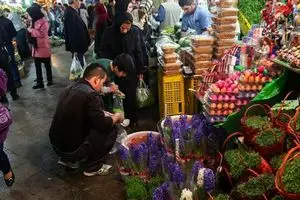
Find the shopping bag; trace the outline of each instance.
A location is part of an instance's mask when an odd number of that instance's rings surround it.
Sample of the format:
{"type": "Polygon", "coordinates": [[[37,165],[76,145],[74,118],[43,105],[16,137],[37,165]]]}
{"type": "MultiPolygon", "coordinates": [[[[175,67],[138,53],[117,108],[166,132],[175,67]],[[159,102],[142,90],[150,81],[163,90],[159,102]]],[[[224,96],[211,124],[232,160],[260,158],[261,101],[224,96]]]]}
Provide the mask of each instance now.
{"type": "Polygon", "coordinates": [[[113,113],[120,113],[124,115],[123,99],[123,97],[117,95],[113,95],[113,113]]]}
{"type": "Polygon", "coordinates": [[[70,71],[69,80],[74,80],[78,79],[81,75],[83,71],[83,69],[77,57],[75,56],[73,56],[73,59],[71,65],[70,71]]]}
{"type": "Polygon", "coordinates": [[[153,105],[155,102],[154,98],[151,92],[143,80],[141,79],[139,82],[136,93],[136,103],[138,108],[141,108],[153,105]]]}

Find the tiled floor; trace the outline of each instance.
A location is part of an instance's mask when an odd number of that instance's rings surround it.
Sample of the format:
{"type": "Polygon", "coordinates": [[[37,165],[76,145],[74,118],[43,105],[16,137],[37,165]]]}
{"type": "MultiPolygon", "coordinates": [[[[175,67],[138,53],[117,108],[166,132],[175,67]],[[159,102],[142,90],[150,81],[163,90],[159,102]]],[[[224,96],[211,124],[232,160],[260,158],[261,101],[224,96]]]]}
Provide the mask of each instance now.
{"type": "MultiPolygon", "coordinates": [[[[9,157],[13,169],[16,176],[16,181],[12,188],[7,188],[2,180],[2,174],[0,174],[0,200],[70,200],[87,200],[91,199],[112,200],[120,200],[125,199],[124,185],[116,172],[108,176],[87,178],[83,176],[81,170],[71,171],[65,169],[57,164],[57,157],[50,147],[48,136],[48,132],[54,112],[58,97],[62,89],[69,84],[68,77],[71,59],[70,54],[64,51],[64,47],[53,49],[52,61],[54,78],[55,85],[43,90],[32,90],[33,82],[35,78],[35,69],[30,62],[27,63],[28,74],[22,79],[23,86],[19,90],[21,99],[14,102],[10,100],[10,107],[12,111],[14,121],[7,139],[5,142],[5,150],[9,157]]],[[[141,119],[139,122],[145,130],[155,129],[156,114],[158,103],[153,111],[151,108],[140,112],[141,119]]],[[[113,157],[107,162],[114,164],[113,157]]]]}

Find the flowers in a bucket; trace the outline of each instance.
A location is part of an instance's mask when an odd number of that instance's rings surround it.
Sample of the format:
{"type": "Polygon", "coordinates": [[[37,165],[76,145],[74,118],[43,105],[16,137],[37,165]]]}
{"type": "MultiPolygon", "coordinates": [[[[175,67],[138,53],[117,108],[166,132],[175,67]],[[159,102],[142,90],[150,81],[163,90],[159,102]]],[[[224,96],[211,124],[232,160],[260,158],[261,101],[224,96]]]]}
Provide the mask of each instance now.
{"type": "Polygon", "coordinates": [[[118,159],[117,160],[118,167],[121,174],[127,174],[133,165],[131,159],[130,161],[129,150],[122,145],[119,145],[118,148],[116,155],[118,159]]]}
{"type": "Polygon", "coordinates": [[[147,165],[148,159],[148,148],[146,144],[144,143],[140,143],[142,144],[131,144],[129,147],[130,156],[132,161],[133,161],[134,167],[134,171],[137,173],[144,172],[147,165]]]}
{"type": "Polygon", "coordinates": [[[205,192],[212,192],[214,190],[215,186],[215,176],[213,170],[212,170],[208,168],[200,168],[198,173],[197,180],[197,187],[200,189],[204,189],[205,192]]]}
{"type": "Polygon", "coordinates": [[[189,190],[191,189],[184,188],[182,191],[180,198],[180,200],[193,200],[193,193],[189,190]]]}

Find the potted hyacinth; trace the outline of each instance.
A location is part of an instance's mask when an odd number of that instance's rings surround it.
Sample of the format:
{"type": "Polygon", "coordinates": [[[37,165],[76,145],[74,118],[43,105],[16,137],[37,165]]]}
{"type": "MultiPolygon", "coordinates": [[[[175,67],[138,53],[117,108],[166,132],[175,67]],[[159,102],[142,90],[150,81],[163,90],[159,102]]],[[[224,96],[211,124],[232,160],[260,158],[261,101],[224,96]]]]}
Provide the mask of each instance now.
{"type": "Polygon", "coordinates": [[[215,188],[215,176],[214,171],[208,168],[205,168],[201,162],[197,161],[194,165],[191,173],[192,173],[191,177],[193,182],[192,187],[193,188],[192,190],[196,192],[198,197],[198,199],[202,200],[203,199],[207,199],[207,194],[212,192],[215,188]]]}
{"type": "Polygon", "coordinates": [[[133,166],[133,164],[130,158],[129,154],[129,150],[122,145],[119,145],[115,158],[116,158],[117,165],[119,169],[120,174],[125,175],[129,175],[130,171],[133,166]]]}
{"type": "Polygon", "coordinates": [[[170,187],[168,182],[166,182],[164,183],[160,186],[155,189],[153,193],[153,198],[151,199],[156,200],[171,200],[170,191],[170,187]]]}

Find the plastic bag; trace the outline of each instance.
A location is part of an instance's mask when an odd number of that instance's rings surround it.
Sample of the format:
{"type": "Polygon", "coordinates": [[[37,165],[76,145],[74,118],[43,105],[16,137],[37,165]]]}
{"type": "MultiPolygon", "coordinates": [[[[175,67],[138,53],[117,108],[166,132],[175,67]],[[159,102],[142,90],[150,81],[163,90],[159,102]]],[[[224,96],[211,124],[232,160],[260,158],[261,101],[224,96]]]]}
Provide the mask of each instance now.
{"type": "Polygon", "coordinates": [[[83,69],[77,57],[75,56],[73,56],[73,59],[71,65],[70,71],[69,80],[75,80],[80,77],[83,71],[83,69]]]}
{"type": "Polygon", "coordinates": [[[136,99],[137,107],[140,108],[146,107],[154,104],[155,101],[153,96],[151,92],[148,88],[144,81],[142,80],[140,80],[137,88],[136,95],[136,99]]]}
{"type": "Polygon", "coordinates": [[[121,145],[123,140],[126,138],[127,134],[126,130],[120,125],[118,124],[116,124],[115,127],[118,134],[117,133],[117,137],[113,147],[109,153],[109,154],[113,154],[116,153],[119,146],[120,145],[121,145]]]}
{"type": "Polygon", "coordinates": [[[113,95],[113,113],[120,113],[124,115],[123,101],[123,97],[117,95],[113,95]]]}

